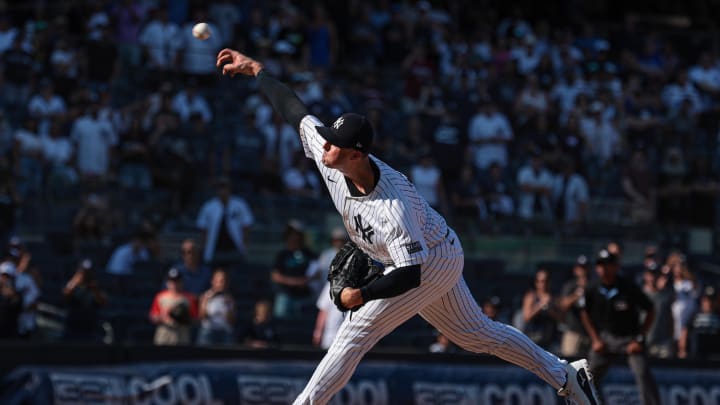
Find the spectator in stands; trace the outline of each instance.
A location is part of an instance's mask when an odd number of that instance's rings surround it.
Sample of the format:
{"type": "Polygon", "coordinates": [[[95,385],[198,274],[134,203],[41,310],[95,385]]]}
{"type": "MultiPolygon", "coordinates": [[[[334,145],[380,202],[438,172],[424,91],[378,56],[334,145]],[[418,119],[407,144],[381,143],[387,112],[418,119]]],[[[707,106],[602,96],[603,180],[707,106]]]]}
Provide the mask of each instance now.
{"type": "Polygon", "coordinates": [[[601,101],[593,101],[589,107],[589,114],[581,119],[580,126],[581,134],[585,139],[588,152],[601,166],[610,161],[618,154],[620,147],[620,135],[619,130],[614,122],[603,115],[607,113],[608,106],[604,105],[601,101]]]}
{"type": "Polygon", "coordinates": [[[16,339],[18,336],[18,322],[20,314],[22,310],[22,297],[15,287],[15,266],[10,262],[5,261],[0,264],[0,340],[9,339],[16,339]]]}
{"type": "Polygon", "coordinates": [[[622,178],[622,188],[626,197],[630,202],[632,210],[632,217],[637,220],[645,222],[653,219],[655,215],[656,195],[655,181],[651,172],[646,155],[642,150],[637,150],[632,153],[629,163],[625,169],[622,178]]]}
{"type": "Polygon", "coordinates": [[[38,71],[38,67],[34,60],[33,55],[23,45],[25,38],[23,34],[17,32],[12,41],[12,46],[2,53],[3,76],[5,81],[3,91],[5,94],[3,96],[4,103],[12,115],[18,114],[25,111],[20,111],[21,107],[25,106],[30,95],[31,89],[31,80],[34,74],[38,71]]]}
{"type": "Polygon", "coordinates": [[[540,346],[549,350],[556,343],[556,339],[558,332],[558,322],[561,318],[561,313],[554,296],[550,289],[550,273],[546,270],[541,268],[536,271],[534,281],[534,286],[525,293],[522,303],[522,310],[524,327],[523,332],[534,342],[540,346]]]}
{"type": "Polygon", "coordinates": [[[276,254],[271,274],[271,279],[274,285],[275,295],[274,316],[280,319],[301,316],[304,310],[314,303],[314,297],[310,288],[308,275],[314,266],[312,262],[316,260],[316,254],[306,246],[304,225],[299,221],[293,219],[287,223],[284,233],[284,248],[276,254]]]}
{"type": "Polygon", "coordinates": [[[171,267],[166,276],[167,289],[159,292],[155,296],[149,314],[150,321],[157,325],[154,337],[154,345],[186,345],[191,343],[191,326],[198,316],[197,300],[195,296],[183,290],[182,274],[176,269],[171,267]]]}
{"type": "Polygon", "coordinates": [[[93,192],[82,198],[80,210],[75,214],[72,223],[73,240],[76,250],[84,245],[103,244],[109,243],[110,232],[116,223],[116,219],[105,196],[93,192]]]}
{"type": "Polygon", "coordinates": [[[682,358],[688,357],[688,344],[690,324],[691,323],[693,314],[697,311],[698,300],[701,293],[701,289],[698,281],[695,276],[691,271],[686,261],[682,261],[670,265],[672,274],[673,286],[675,297],[671,307],[674,321],[674,336],[677,346],[677,357],[682,358]]]}
{"type": "Polygon", "coordinates": [[[688,175],[688,171],[682,151],[679,147],[671,147],[666,150],[663,159],[660,164],[658,180],[657,203],[657,220],[664,223],[685,223],[688,215],[687,210],[689,203],[690,187],[688,175]]]}
{"type": "Polygon", "coordinates": [[[456,217],[471,220],[470,224],[475,224],[475,219],[481,218],[484,219],[488,216],[485,202],[483,201],[480,183],[474,171],[474,168],[469,162],[462,167],[458,180],[452,182],[449,192],[449,200],[451,211],[456,217]]]}
{"type": "Polygon", "coordinates": [[[436,339],[435,342],[430,345],[428,349],[430,353],[454,353],[458,351],[458,348],[444,335],[440,331],[434,331],[434,335],[436,339]]]}
{"type": "Polygon", "coordinates": [[[552,218],[552,207],[550,198],[552,193],[553,181],[552,173],[544,167],[544,160],[542,155],[537,151],[532,151],[530,160],[527,164],[519,169],[517,176],[517,183],[520,190],[518,200],[518,212],[519,216],[525,219],[548,219],[552,218]]]}
{"type": "Polygon", "coordinates": [[[265,124],[259,128],[265,137],[265,144],[266,148],[264,156],[266,160],[274,163],[280,173],[286,171],[292,164],[293,158],[297,152],[301,152],[301,148],[300,141],[294,129],[287,124],[279,114],[275,113],[272,116],[272,121],[265,124]]]}
{"type": "Polygon", "coordinates": [[[245,344],[253,348],[267,348],[277,344],[277,335],[275,331],[274,321],[272,315],[273,311],[271,301],[262,299],[255,303],[253,319],[246,329],[243,338],[245,344]]]}
{"type": "Polygon", "coordinates": [[[34,270],[30,265],[30,254],[12,241],[15,238],[11,238],[10,244],[5,261],[14,267],[14,282],[15,288],[22,298],[22,310],[19,317],[18,324],[18,335],[24,339],[31,339],[37,327],[37,305],[41,295],[41,291],[36,280],[33,276],[34,270]]]}
{"type": "Polygon", "coordinates": [[[587,183],[583,177],[576,171],[576,164],[573,160],[567,159],[563,163],[563,172],[554,178],[553,187],[553,198],[555,210],[555,217],[558,221],[571,224],[577,224],[585,222],[588,210],[588,205],[590,197],[587,183]]]}
{"type": "Polygon", "coordinates": [[[38,120],[38,134],[42,136],[47,136],[49,132],[52,121],[59,118],[63,118],[67,111],[66,103],[61,96],[55,93],[53,81],[45,78],[40,84],[40,88],[39,93],[32,96],[29,101],[27,107],[29,115],[38,120]]]}
{"type": "MultiPolygon", "coordinates": [[[[482,306],[482,310],[485,315],[490,319],[494,321],[499,321],[501,317],[501,312],[502,302],[499,296],[492,296],[483,301],[482,306]]],[[[500,321],[504,323],[504,320],[500,321]]]]}
{"type": "Polygon", "coordinates": [[[216,180],[215,184],[217,195],[204,203],[197,217],[196,226],[202,231],[204,248],[203,260],[207,263],[218,265],[238,263],[244,260],[249,231],[254,221],[253,215],[248,204],[240,197],[232,195],[232,184],[229,178],[221,177],[216,180]]]}
{"type": "Polygon", "coordinates": [[[315,199],[320,198],[322,191],[322,186],[319,178],[311,160],[307,159],[302,152],[298,151],[294,153],[293,163],[288,169],[283,172],[282,177],[286,195],[315,199]]]}
{"type": "Polygon", "coordinates": [[[131,275],[134,271],[134,267],[136,263],[150,261],[156,254],[153,249],[155,236],[153,232],[147,229],[138,229],[135,233],[130,241],[117,247],[113,252],[105,268],[108,273],[119,275],[131,275]]]}
{"type": "Polygon", "coordinates": [[[234,343],[235,337],[235,321],[236,315],[235,300],[229,290],[228,273],[224,270],[220,268],[215,270],[212,276],[211,288],[199,296],[199,311],[200,327],[198,331],[197,342],[198,345],[228,345],[234,343]]]}
{"type": "Polygon", "coordinates": [[[411,167],[409,175],[410,180],[414,183],[419,195],[423,197],[434,210],[441,212],[445,212],[447,207],[445,191],[442,180],[442,174],[433,157],[430,151],[426,151],[415,164],[411,167]]]}
{"type": "Polygon", "coordinates": [[[149,133],[142,128],[142,123],[139,117],[134,117],[131,122],[129,129],[122,134],[120,143],[118,149],[119,160],[118,169],[118,179],[123,188],[134,190],[143,190],[148,191],[153,188],[153,183],[152,174],[150,168],[150,162],[149,133]]]}
{"type": "Polygon", "coordinates": [[[41,139],[43,158],[45,165],[45,170],[47,174],[46,185],[49,190],[53,190],[54,195],[61,194],[66,187],[76,184],[79,180],[72,161],[75,154],[75,147],[70,140],[64,126],[64,122],[57,118],[51,122],[48,136],[41,139]]]}
{"type": "Polygon", "coordinates": [[[110,174],[112,153],[119,140],[111,122],[99,116],[99,104],[96,102],[88,104],[83,115],[75,120],[72,126],[70,138],[76,143],[78,171],[82,179],[105,181],[110,174]]]}
{"type": "Polygon", "coordinates": [[[485,209],[489,218],[497,219],[510,217],[515,214],[515,202],[512,196],[514,192],[510,179],[506,177],[504,168],[496,162],[492,162],[489,167],[487,176],[482,176],[480,182],[485,209]]]}
{"type": "Polygon", "coordinates": [[[87,81],[87,85],[94,90],[98,90],[118,77],[120,69],[120,61],[117,43],[112,36],[111,28],[108,24],[98,27],[99,35],[98,39],[92,39],[86,42],[83,49],[84,51],[80,57],[84,64],[84,77],[87,81]]]}
{"type": "Polygon", "coordinates": [[[618,258],[604,248],[596,256],[596,269],[599,279],[588,286],[585,292],[585,304],[580,314],[583,325],[591,340],[592,347],[588,359],[597,385],[601,386],[602,382],[613,359],[618,358],[626,358],[635,378],[643,405],[660,405],[660,399],[657,387],[646,358],[646,337],[654,318],[653,304],[634,282],[619,275],[619,267],[618,258]]]}
{"type": "Polygon", "coordinates": [[[64,330],[64,338],[69,341],[93,343],[101,342],[99,331],[99,311],[107,302],[107,295],[100,288],[95,278],[95,271],[92,261],[84,258],[79,264],[74,274],[64,287],[62,293],[66,303],[67,313],[64,330]]]}
{"type": "Polygon", "coordinates": [[[326,283],[330,265],[337,252],[348,240],[348,236],[346,230],[342,227],[336,227],[331,230],[329,244],[331,245],[321,252],[317,260],[312,262],[313,269],[310,269],[308,274],[309,280],[309,284],[315,296],[317,296],[324,287],[326,283]]]}
{"type": "Polygon", "coordinates": [[[586,256],[582,255],[577,258],[572,270],[573,274],[573,278],[569,280],[563,285],[559,302],[559,309],[564,313],[563,325],[564,327],[561,339],[560,352],[563,357],[581,357],[586,353],[590,347],[590,341],[582,325],[580,318],[580,310],[584,305],[585,291],[588,285],[588,271],[590,264],[586,256]]]}
{"type": "Polygon", "coordinates": [[[495,104],[489,100],[484,100],[480,105],[477,114],[472,117],[469,123],[468,132],[470,147],[471,160],[474,164],[477,170],[481,171],[487,169],[492,162],[498,163],[501,167],[507,167],[508,163],[508,149],[507,144],[513,140],[513,133],[512,128],[507,118],[503,113],[499,112],[495,104]]]}
{"type": "MultiPolygon", "coordinates": [[[[209,19],[216,22],[220,33],[225,43],[235,43],[236,35],[236,30],[243,19],[243,12],[240,5],[231,0],[218,0],[210,3],[208,10],[209,19]]],[[[243,23],[243,30],[245,29],[245,25],[243,23]]]]}
{"type": "Polygon", "coordinates": [[[178,38],[180,37],[179,28],[176,24],[168,20],[168,12],[163,8],[157,8],[151,11],[151,18],[140,33],[139,41],[142,48],[145,64],[159,78],[162,73],[172,69],[176,65],[172,63],[176,56],[178,44],[178,38]]]}
{"type": "Polygon", "coordinates": [[[720,346],[717,339],[720,334],[720,314],[717,303],[717,294],[714,286],[708,286],[703,291],[700,301],[699,311],[694,315],[690,325],[690,337],[689,348],[691,357],[696,358],[710,354],[716,354],[720,353],[720,346]]]}
{"type": "Polygon", "coordinates": [[[670,358],[675,356],[675,346],[673,330],[674,324],[671,307],[675,297],[670,278],[669,270],[663,272],[657,263],[646,259],[642,279],[642,290],[648,297],[652,301],[655,313],[655,318],[648,332],[646,341],[648,355],[660,358],[670,358]]]}
{"type": "Polygon", "coordinates": [[[329,292],[330,286],[330,282],[325,282],[324,287],[317,296],[316,305],[318,312],[315,322],[312,339],[312,344],[326,350],[330,347],[344,319],[344,314],[338,310],[330,298],[329,292]]]}
{"type": "Polygon", "coordinates": [[[210,266],[202,261],[202,257],[200,253],[200,248],[193,239],[188,238],[182,241],[180,250],[181,260],[174,266],[182,274],[183,280],[183,284],[185,291],[193,294],[199,296],[208,290],[211,286],[211,279],[213,276],[210,266]]]}
{"type": "MultiPolygon", "coordinates": [[[[194,113],[199,113],[205,123],[209,123],[213,117],[212,111],[208,102],[205,97],[201,94],[197,79],[190,79],[187,83],[185,89],[178,91],[172,99],[172,110],[177,113],[180,118],[183,122],[188,122],[194,113]]],[[[204,42],[195,40],[194,42],[204,42]]]]}

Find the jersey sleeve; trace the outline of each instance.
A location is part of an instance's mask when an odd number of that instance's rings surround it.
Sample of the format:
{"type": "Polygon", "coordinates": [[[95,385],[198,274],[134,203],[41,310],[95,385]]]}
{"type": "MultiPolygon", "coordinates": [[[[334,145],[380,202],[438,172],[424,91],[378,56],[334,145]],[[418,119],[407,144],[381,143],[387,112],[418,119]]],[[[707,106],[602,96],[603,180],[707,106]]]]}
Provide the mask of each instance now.
{"type": "Polygon", "coordinates": [[[312,115],[307,115],[301,120],[299,131],[303,149],[306,157],[310,158],[319,163],[322,157],[323,151],[323,146],[325,142],[324,138],[318,133],[316,126],[324,126],[324,124],[316,117],[312,115]]]}
{"type": "Polygon", "coordinates": [[[416,219],[416,213],[402,202],[395,200],[388,211],[390,228],[386,231],[386,243],[388,252],[396,268],[405,267],[413,265],[420,265],[425,262],[429,254],[427,245],[422,232],[416,219]]]}

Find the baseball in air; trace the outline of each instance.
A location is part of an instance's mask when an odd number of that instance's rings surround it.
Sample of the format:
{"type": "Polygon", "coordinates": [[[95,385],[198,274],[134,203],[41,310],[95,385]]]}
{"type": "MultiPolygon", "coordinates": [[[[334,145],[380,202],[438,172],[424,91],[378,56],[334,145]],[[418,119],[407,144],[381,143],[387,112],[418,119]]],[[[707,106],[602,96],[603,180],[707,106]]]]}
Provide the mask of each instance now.
{"type": "Polygon", "coordinates": [[[210,31],[208,24],[203,22],[202,22],[195,24],[192,29],[192,33],[194,37],[201,40],[205,40],[209,38],[211,34],[210,31]]]}

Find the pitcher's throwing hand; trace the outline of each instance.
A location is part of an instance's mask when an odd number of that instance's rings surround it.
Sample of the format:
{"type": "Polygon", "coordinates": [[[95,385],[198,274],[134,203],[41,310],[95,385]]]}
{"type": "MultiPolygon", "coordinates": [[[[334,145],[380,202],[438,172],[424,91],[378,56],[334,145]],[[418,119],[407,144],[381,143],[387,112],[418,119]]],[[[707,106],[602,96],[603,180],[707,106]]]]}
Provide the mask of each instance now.
{"type": "Polygon", "coordinates": [[[233,77],[237,74],[241,74],[251,76],[255,76],[263,69],[263,65],[257,61],[235,50],[225,48],[218,53],[216,64],[218,68],[222,67],[222,71],[223,75],[229,75],[233,77]]]}

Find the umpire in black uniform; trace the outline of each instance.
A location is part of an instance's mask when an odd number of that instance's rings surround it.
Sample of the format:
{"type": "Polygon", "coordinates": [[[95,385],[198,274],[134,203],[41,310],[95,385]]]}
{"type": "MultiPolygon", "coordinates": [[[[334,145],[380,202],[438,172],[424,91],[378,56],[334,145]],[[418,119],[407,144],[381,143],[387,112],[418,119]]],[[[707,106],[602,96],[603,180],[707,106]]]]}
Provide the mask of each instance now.
{"type": "Polygon", "coordinates": [[[626,358],[635,378],[643,405],[660,405],[660,398],[656,382],[649,368],[645,351],[645,338],[654,318],[653,304],[634,282],[619,275],[618,257],[604,249],[598,253],[596,260],[596,271],[599,277],[585,290],[585,305],[580,312],[581,320],[593,344],[588,359],[595,378],[595,383],[600,387],[604,376],[613,361],[626,358]],[[643,311],[646,315],[643,320],[640,316],[643,311]]]}

